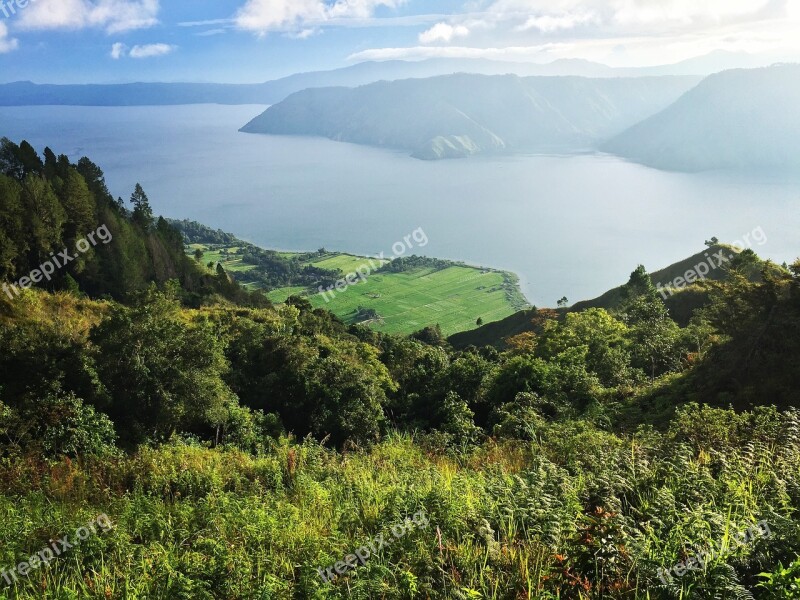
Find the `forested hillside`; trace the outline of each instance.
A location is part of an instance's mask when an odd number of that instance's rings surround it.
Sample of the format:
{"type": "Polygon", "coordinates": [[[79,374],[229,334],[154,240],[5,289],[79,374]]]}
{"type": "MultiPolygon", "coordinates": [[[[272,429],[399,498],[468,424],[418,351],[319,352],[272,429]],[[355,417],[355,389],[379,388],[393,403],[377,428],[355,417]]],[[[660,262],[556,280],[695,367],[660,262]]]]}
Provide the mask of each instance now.
{"type": "MultiPolygon", "coordinates": [[[[82,292],[94,297],[108,296],[115,299],[121,299],[154,283],[161,284],[174,279],[180,283],[182,302],[196,304],[209,295],[218,294],[246,303],[268,304],[265,298],[242,293],[226,276],[214,277],[207,274],[185,255],[182,235],[162,218],[155,218],[145,191],[137,185],[127,205],[121,198],[115,200],[106,187],[102,170],[86,157],[72,165],[65,155],[57,156],[47,147],[43,161],[26,141],[18,145],[3,138],[0,142],[0,279],[18,281],[36,271],[53,271],[28,280],[28,284],[52,291],[82,292]]],[[[8,294],[8,285],[4,290],[10,298],[17,294],[19,285],[8,294]]]]}
{"type": "Polygon", "coordinates": [[[76,166],[48,151],[42,161],[29,145],[4,142],[0,162],[2,281],[14,286],[64,248],[81,255],[35,286],[0,296],[0,530],[0,598],[133,598],[137,599],[352,598],[641,599],[793,598],[800,578],[800,368],[800,259],[786,268],[763,262],[760,277],[751,277],[752,261],[731,262],[724,278],[703,283],[707,300],[683,328],[674,321],[644,268],[635,269],[614,307],[572,312],[538,311],[536,327],[508,340],[507,349],[468,347],[455,351],[434,325],[409,336],[380,334],[342,321],[296,296],[278,307],[240,288],[223,272],[213,275],[183,252],[183,237],[165,221],[153,217],[143,189],[136,187],[129,207],[110,197],[99,168],[84,158],[76,166]],[[44,563],[35,554],[99,515],[114,523],[44,563]],[[80,241],[92,231],[100,242],[82,252],[80,241]],[[361,552],[379,534],[389,543],[361,552]]]}

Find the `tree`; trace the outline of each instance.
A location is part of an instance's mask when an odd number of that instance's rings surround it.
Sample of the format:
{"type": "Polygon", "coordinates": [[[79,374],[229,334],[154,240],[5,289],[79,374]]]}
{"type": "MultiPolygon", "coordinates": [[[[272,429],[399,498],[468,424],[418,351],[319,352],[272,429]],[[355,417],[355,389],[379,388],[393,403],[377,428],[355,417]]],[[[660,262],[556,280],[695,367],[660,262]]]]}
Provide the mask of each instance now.
{"type": "Polygon", "coordinates": [[[476,324],[478,327],[482,326],[484,322],[482,318],[479,317],[476,322],[476,324]]]}
{"type": "Polygon", "coordinates": [[[225,407],[235,402],[235,397],[223,380],[223,375],[228,369],[222,343],[208,322],[187,323],[180,313],[178,303],[152,287],[141,295],[133,307],[114,306],[107,317],[91,332],[90,338],[95,349],[94,358],[99,378],[107,391],[108,412],[117,424],[120,434],[132,442],[138,442],[148,438],[158,440],[168,439],[175,431],[203,431],[222,424],[226,415],[225,407]]]}
{"type": "Polygon", "coordinates": [[[564,308],[568,306],[569,305],[569,301],[567,297],[565,296],[558,300],[557,305],[560,308],[564,308]]]}
{"type": "Polygon", "coordinates": [[[96,203],[100,207],[109,208],[120,214],[128,213],[124,207],[124,201],[120,198],[115,200],[108,189],[103,172],[99,167],[86,157],[82,157],[75,167],[80,175],[82,176],[93,195],[96,203]]]}
{"type": "Polygon", "coordinates": [[[427,345],[444,347],[448,345],[447,339],[444,336],[439,324],[426,327],[423,329],[412,334],[410,337],[427,345]]]}
{"type": "Polygon", "coordinates": [[[603,309],[593,308],[582,312],[568,314],[563,323],[552,321],[546,325],[537,350],[538,355],[547,359],[551,359],[571,348],[582,346],[588,347],[587,368],[599,377],[606,386],[615,386],[631,380],[629,344],[627,337],[629,333],[628,327],[603,309]]]}
{"type": "Polygon", "coordinates": [[[681,362],[680,328],[669,316],[669,312],[660,298],[643,295],[631,303],[625,316],[631,331],[632,348],[634,366],[641,368],[650,375],[652,380],[665,373],[678,370],[681,362]]]}
{"type": "Polygon", "coordinates": [[[134,208],[132,214],[132,218],[135,223],[146,230],[151,227],[154,218],[152,209],[148,198],[141,185],[137,183],[134,191],[131,197],[130,201],[134,208]]]}
{"type": "Polygon", "coordinates": [[[643,265],[639,265],[634,272],[632,272],[628,282],[624,287],[625,298],[629,303],[642,296],[649,296],[654,297],[657,293],[656,289],[646,269],[643,265]]]}
{"type": "Polygon", "coordinates": [[[69,246],[73,246],[78,239],[82,238],[95,227],[95,204],[91,193],[83,177],[73,168],[68,168],[59,196],[68,218],[64,230],[65,243],[69,246]]]}
{"type": "Polygon", "coordinates": [[[19,147],[18,155],[26,175],[32,173],[41,175],[44,170],[44,164],[33,147],[26,141],[22,141],[19,147]]]}
{"type": "Polygon", "coordinates": [[[63,249],[62,233],[67,220],[67,214],[47,181],[35,175],[28,175],[23,182],[23,198],[26,216],[26,228],[30,246],[29,263],[28,267],[33,268],[48,259],[51,253],[63,249]]]}
{"type": "Polygon", "coordinates": [[[3,137],[0,141],[0,173],[20,181],[24,178],[25,174],[24,166],[19,156],[20,152],[19,147],[7,138],[3,137]]]}
{"type": "Polygon", "coordinates": [[[197,248],[194,252],[194,256],[195,260],[199,263],[203,259],[204,253],[200,248],[197,248]]]}
{"type": "Polygon", "coordinates": [[[64,455],[79,459],[88,456],[106,456],[115,452],[115,443],[116,435],[113,424],[107,416],[98,412],[72,393],[65,393],[58,390],[37,397],[27,397],[19,408],[9,408],[4,411],[0,410],[0,430],[11,443],[28,451],[37,450],[48,458],[57,459],[64,455]]]}
{"type": "Polygon", "coordinates": [[[383,406],[386,402],[386,392],[395,388],[386,367],[379,362],[377,349],[364,344],[322,338],[319,355],[308,363],[302,371],[306,389],[306,398],[314,408],[310,415],[314,433],[320,438],[329,436],[334,444],[341,445],[348,441],[362,444],[377,440],[384,422],[383,406]]]}
{"type": "Polygon", "coordinates": [[[57,176],[57,158],[54,152],[48,147],[46,147],[43,154],[45,159],[44,164],[44,171],[45,177],[49,180],[54,180],[57,176]]]}
{"type": "Polygon", "coordinates": [[[461,399],[457,393],[451,391],[446,394],[444,401],[438,411],[439,429],[446,434],[454,445],[462,446],[478,442],[483,433],[479,427],[475,425],[473,413],[465,401],[461,399]]]}
{"type": "Polygon", "coordinates": [[[23,224],[24,220],[24,211],[21,197],[22,189],[19,183],[7,176],[0,174],[0,279],[6,279],[19,273],[20,259],[24,258],[28,250],[28,239],[25,233],[23,224]]]}
{"type": "Polygon", "coordinates": [[[719,244],[719,240],[717,237],[713,237],[709,240],[705,240],[705,245],[708,247],[713,247],[719,244]]]}

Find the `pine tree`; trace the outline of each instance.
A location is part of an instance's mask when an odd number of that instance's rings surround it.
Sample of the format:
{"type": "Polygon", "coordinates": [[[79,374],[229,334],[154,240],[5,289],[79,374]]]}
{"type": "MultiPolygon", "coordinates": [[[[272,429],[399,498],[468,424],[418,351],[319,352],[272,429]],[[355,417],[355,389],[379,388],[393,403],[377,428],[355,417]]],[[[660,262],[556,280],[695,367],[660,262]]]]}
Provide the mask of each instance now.
{"type": "Polygon", "coordinates": [[[141,185],[137,183],[134,191],[131,197],[130,201],[134,208],[132,215],[133,221],[141,227],[148,230],[151,226],[153,221],[153,212],[148,198],[141,185]]]}

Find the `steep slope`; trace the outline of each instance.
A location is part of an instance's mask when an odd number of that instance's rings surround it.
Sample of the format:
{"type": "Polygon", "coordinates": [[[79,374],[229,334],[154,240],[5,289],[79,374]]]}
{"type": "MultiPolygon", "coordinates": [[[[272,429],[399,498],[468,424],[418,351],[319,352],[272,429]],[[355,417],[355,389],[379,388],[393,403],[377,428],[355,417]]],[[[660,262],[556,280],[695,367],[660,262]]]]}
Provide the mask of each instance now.
{"type": "Polygon", "coordinates": [[[669,105],[697,82],[697,78],[590,79],[577,77],[519,77],[514,75],[494,76],[460,74],[448,76],[375,83],[357,88],[328,88],[304,90],[271,107],[244,127],[242,131],[256,133],[323,136],[335,140],[407,150],[419,158],[448,158],[483,153],[539,152],[571,152],[585,150],[669,105]]]}
{"type": "Polygon", "coordinates": [[[800,65],[780,65],[761,69],[727,71],[709,77],[667,109],[628,130],[602,146],[604,150],[656,168],[683,171],[697,171],[726,168],[788,168],[800,166],[800,65]]]}

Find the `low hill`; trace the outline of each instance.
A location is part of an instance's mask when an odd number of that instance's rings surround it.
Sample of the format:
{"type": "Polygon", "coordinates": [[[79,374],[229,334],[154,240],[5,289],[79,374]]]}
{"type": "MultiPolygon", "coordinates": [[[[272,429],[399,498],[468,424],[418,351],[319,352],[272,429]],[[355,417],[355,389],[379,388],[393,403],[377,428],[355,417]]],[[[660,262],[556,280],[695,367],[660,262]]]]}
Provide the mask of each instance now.
{"type": "Polygon", "coordinates": [[[577,77],[519,77],[514,75],[492,76],[460,74],[447,76],[376,83],[356,88],[324,88],[304,90],[271,107],[242,128],[245,133],[322,136],[335,140],[405,150],[422,159],[456,158],[479,154],[526,152],[573,152],[586,150],[667,107],[698,82],[699,78],[687,77],[592,79],[577,77]]]}
{"type": "Polygon", "coordinates": [[[795,168],[800,166],[800,117],[800,65],[779,65],[768,68],[726,71],[709,77],[667,109],[638,124],[601,146],[603,150],[655,168],[682,171],[746,168],[795,168]]]}
{"type": "MultiPolygon", "coordinates": [[[[688,258],[661,269],[650,274],[651,280],[660,292],[672,318],[683,326],[687,325],[695,311],[707,302],[707,294],[691,282],[685,282],[686,278],[695,279],[694,273],[702,272],[706,280],[719,281],[727,279],[726,263],[720,268],[719,264],[723,256],[729,262],[741,251],[729,245],[717,244],[688,258]]],[[[470,345],[504,347],[506,338],[537,329],[532,321],[540,313],[536,308],[516,313],[500,321],[486,324],[479,328],[454,335],[448,339],[455,348],[464,348],[470,345]]],[[[597,298],[579,302],[566,309],[559,309],[558,313],[578,312],[593,308],[602,308],[610,311],[618,308],[624,301],[624,286],[617,286],[597,298]]],[[[756,280],[763,262],[757,259],[749,269],[751,277],[756,280]]]]}
{"type": "MultiPolygon", "coordinates": [[[[667,301],[674,296],[677,290],[672,284],[678,278],[685,278],[690,271],[705,270],[705,268],[699,269],[698,266],[705,264],[709,272],[703,276],[707,279],[717,281],[726,279],[726,271],[716,266],[724,257],[729,261],[741,251],[731,246],[719,244],[710,247],[687,258],[650,274],[653,283],[659,290],[663,290],[661,296],[667,301]],[[714,265],[713,269],[709,264],[714,265]]],[[[578,311],[590,308],[603,308],[607,310],[612,310],[618,307],[624,300],[624,286],[619,286],[607,292],[595,299],[579,302],[572,306],[571,310],[578,311]]]]}

